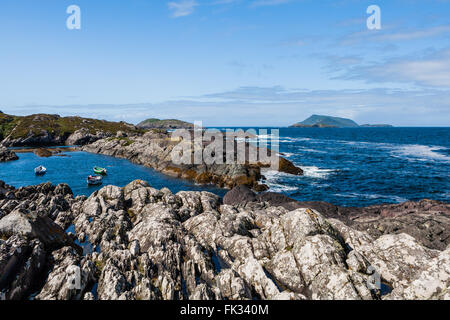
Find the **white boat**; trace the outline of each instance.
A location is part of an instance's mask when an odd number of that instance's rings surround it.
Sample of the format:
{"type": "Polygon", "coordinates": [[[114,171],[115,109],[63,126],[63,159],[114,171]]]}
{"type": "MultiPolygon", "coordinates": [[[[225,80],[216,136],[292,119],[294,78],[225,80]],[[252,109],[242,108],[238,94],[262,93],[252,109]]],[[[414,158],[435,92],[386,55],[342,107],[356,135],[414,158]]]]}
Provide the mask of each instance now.
{"type": "Polygon", "coordinates": [[[98,185],[102,184],[102,178],[101,176],[91,175],[87,177],[87,183],[90,185],[98,185]]]}
{"type": "Polygon", "coordinates": [[[47,171],[47,169],[43,166],[42,165],[37,167],[34,170],[35,174],[38,175],[42,175],[46,173],[47,171]]]}

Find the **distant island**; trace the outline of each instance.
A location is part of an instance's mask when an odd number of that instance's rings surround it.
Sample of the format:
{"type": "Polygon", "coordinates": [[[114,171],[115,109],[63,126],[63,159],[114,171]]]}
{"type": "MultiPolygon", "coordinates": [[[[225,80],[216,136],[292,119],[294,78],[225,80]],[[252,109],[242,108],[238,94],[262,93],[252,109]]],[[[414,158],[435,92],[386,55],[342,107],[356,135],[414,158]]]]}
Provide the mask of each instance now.
{"type": "Polygon", "coordinates": [[[175,119],[171,119],[161,120],[162,119],[150,118],[152,119],[147,119],[137,124],[137,127],[141,129],[187,129],[194,128],[194,125],[191,123],[175,119]]]}
{"type": "Polygon", "coordinates": [[[360,126],[354,121],[350,119],[323,115],[313,115],[303,121],[289,126],[292,128],[346,128],[369,127],[392,127],[391,125],[385,124],[365,124],[360,126]]]}

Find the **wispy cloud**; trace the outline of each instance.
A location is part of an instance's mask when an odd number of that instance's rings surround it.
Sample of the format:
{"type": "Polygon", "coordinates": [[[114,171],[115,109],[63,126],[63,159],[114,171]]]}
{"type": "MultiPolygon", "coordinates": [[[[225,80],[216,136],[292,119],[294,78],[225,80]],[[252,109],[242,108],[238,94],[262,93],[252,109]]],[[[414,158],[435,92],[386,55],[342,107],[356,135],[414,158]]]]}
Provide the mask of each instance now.
{"type": "Polygon", "coordinates": [[[13,114],[26,114],[35,113],[37,109],[41,112],[68,115],[76,114],[86,117],[103,118],[106,114],[109,120],[120,120],[137,123],[148,117],[167,118],[177,118],[188,121],[202,120],[205,126],[286,126],[302,120],[315,113],[352,118],[359,123],[388,123],[399,126],[447,126],[450,122],[450,90],[438,90],[432,89],[410,90],[380,88],[376,89],[344,90],[315,90],[289,89],[279,86],[273,87],[241,87],[234,90],[209,94],[201,96],[187,97],[156,104],[149,103],[122,105],[87,105],[55,106],[31,106],[8,108],[2,111],[13,114]]]}
{"type": "Polygon", "coordinates": [[[187,16],[193,13],[195,9],[195,7],[199,5],[197,1],[193,0],[181,0],[183,1],[174,2],[170,2],[168,3],[168,7],[172,12],[172,17],[177,18],[187,16]]]}
{"type": "Polygon", "coordinates": [[[394,43],[402,41],[408,41],[436,37],[449,37],[450,31],[450,25],[444,25],[431,27],[420,29],[397,31],[393,32],[399,28],[391,25],[384,25],[382,30],[374,31],[370,30],[366,30],[350,33],[341,39],[340,44],[345,45],[351,45],[360,43],[377,42],[392,42],[394,43]]]}
{"type": "Polygon", "coordinates": [[[363,80],[367,82],[381,82],[385,83],[390,82],[401,82],[412,83],[423,86],[439,87],[450,88],[450,48],[436,52],[419,56],[412,56],[399,57],[381,62],[366,65],[360,64],[349,68],[341,75],[335,78],[350,80],[363,80]]]}
{"type": "Polygon", "coordinates": [[[414,30],[405,32],[401,32],[389,34],[383,34],[376,37],[376,39],[381,40],[395,41],[410,40],[433,37],[438,36],[444,34],[448,34],[450,31],[450,25],[445,25],[441,26],[437,26],[421,30],[414,30]]]}

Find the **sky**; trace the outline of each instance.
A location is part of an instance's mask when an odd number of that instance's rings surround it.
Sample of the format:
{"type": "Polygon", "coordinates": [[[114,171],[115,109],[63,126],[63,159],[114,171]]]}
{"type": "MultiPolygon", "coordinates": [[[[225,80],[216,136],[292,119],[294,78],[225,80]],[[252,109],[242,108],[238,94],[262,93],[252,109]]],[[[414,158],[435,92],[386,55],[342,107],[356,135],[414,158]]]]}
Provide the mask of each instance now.
{"type": "Polygon", "coordinates": [[[203,121],[204,126],[286,126],[303,120],[314,113],[351,118],[360,123],[387,123],[399,126],[450,126],[450,0],[174,0],[170,1],[160,0],[1,0],[0,8],[0,111],[11,114],[57,113],[64,116],[75,115],[135,123],[147,118],[176,118],[188,121],[203,121]],[[367,26],[369,5],[378,5],[381,12],[381,30],[370,30],[367,26]],[[70,15],[66,11],[71,4],[80,7],[80,29],[68,29],[66,23],[70,15]]]}

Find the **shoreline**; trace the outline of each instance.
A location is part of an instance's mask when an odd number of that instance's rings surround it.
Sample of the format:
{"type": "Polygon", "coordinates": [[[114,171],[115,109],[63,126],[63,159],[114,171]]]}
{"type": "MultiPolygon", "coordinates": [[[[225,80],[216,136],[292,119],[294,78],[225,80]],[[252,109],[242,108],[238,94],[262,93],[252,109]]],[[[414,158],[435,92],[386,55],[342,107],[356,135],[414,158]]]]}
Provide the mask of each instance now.
{"type": "MultiPolygon", "coordinates": [[[[40,157],[44,158],[54,156],[56,157],[61,156],[67,156],[61,152],[84,152],[94,154],[102,154],[102,153],[91,152],[83,149],[83,146],[54,146],[50,147],[31,147],[9,148],[7,149],[19,154],[24,153],[33,153],[40,157]],[[37,153],[42,149],[51,151],[53,154],[46,156],[39,156],[37,153]]],[[[333,206],[345,209],[363,209],[373,207],[388,205],[400,205],[404,203],[418,203],[422,201],[437,201],[446,204],[450,204],[448,201],[427,199],[416,200],[394,201],[379,202],[367,205],[362,204],[360,205],[342,205],[331,202],[328,202],[320,200],[299,200],[291,199],[291,201],[306,203],[324,203],[333,206]]],[[[124,156],[118,156],[106,154],[103,154],[115,158],[126,160],[133,164],[154,170],[157,172],[161,173],[167,177],[182,181],[187,181],[194,182],[195,185],[200,186],[217,186],[213,183],[204,183],[193,181],[188,178],[181,177],[177,174],[172,174],[157,170],[151,166],[131,160],[124,156]]],[[[259,194],[263,194],[268,193],[284,195],[284,192],[275,192],[269,189],[261,191],[255,191],[259,194]]],[[[223,186],[225,187],[218,187],[229,192],[233,188],[223,186]]],[[[284,155],[281,151],[279,155],[284,155]]]]}

